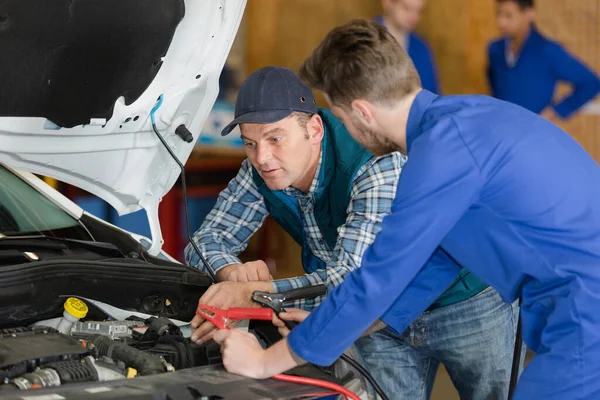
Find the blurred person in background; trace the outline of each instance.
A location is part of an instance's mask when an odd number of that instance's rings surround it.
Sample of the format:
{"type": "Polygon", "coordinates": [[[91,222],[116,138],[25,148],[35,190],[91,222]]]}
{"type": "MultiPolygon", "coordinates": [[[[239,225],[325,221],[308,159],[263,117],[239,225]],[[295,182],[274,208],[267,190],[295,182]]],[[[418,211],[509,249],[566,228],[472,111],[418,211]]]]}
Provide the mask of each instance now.
{"type": "Polygon", "coordinates": [[[538,30],[535,24],[534,0],[497,0],[497,23],[503,37],[491,43],[488,48],[488,78],[492,94],[496,98],[514,103],[541,115],[554,122],[569,118],[600,92],[600,80],[594,72],[556,42],[543,36],[538,30]],[[553,99],[556,85],[560,80],[573,85],[573,92],[554,103],[553,99]]]}
{"type": "Polygon", "coordinates": [[[382,0],[383,15],[376,17],[374,20],[384,26],[400,44],[408,54],[412,60],[420,76],[423,88],[437,94],[440,93],[438,74],[433,55],[428,45],[425,40],[414,33],[414,31],[421,19],[426,4],[426,0],[382,0]]]}

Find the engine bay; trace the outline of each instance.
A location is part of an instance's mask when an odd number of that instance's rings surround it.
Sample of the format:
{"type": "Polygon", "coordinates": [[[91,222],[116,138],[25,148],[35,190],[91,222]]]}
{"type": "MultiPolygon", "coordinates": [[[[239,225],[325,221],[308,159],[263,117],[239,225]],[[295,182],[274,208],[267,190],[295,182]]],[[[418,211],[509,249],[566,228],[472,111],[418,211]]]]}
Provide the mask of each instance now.
{"type": "MultiPolygon", "coordinates": [[[[165,260],[136,257],[108,258],[94,255],[85,260],[65,258],[0,266],[0,398],[10,400],[55,396],[50,398],[74,400],[89,399],[92,392],[95,399],[224,399],[228,398],[261,399],[292,399],[312,393],[316,390],[309,385],[273,380],[255,380],[226,372],[222,364],[220,346],[212,341],[198,345],[189,341],[192,331],[189,323],[197,311],[198,300],[210,285],[210,278],[198,270],[165,260]]],[[[356,376],[345,363],[336,363],[329,367],[317,367],[306,364],[287,373],[355,386],[362,391],[364,381],[356,376]]],[[[268,347],[280,339],[277,329],[270,321],[241,322],[268,347]]]]}
{"type": "MultiPolygon", "coordinates": [[[[92,392],[95,399],[169,399],[186,398],[214,400],[231,398],[262,399],[292,399],[300,397],[313,398],[316,389],[308,385],[267,380],[255,380],[227,373],[222,366],[220,346],[212,340],[200,345],[190,342],[191,328],[187,322],[144,314],[137,311],[120,309],[104,303],[83,297],[67,297],[63,316],[39,321],[24,327],[0,329],[0,399],[87,399],[92,392]],[[70,314],[69,303],[79,310],[89,307],[92,317],[104,311],[106,319],[88,318],[70,314]],[[25,395],[31,392],[36,395],[25,395]]],[[[306,364],[287,373],[348,385],[357,392],[362,390],[364,382],[360,380],[343,364],[336,363],[331,367],[319,368],[306,364]]],[[[277,339],[273,335],[276,331],[269,321],[258,321],[253,330],[267,345],[277,339]]]]}
{"type": "Polygon", "coordinates": [[[100,320],[76,317],[70,314],[68,304],[83,304],[87,311],[86,300],[72,297],[66,299],[64,316],[36,322],[30,326],[0,330],[0,377],[4,383],[0,388],[0,394],[8,391],[47,388],[85,382],[98,382],[152,375],[195,367],[221,364],[219,345],[213,342],[197,345],[189,340],[189,325],[163,317],[159,317],[121,310],[99,302],[90,302],[111,314],[130,313],[130,317],[121,320],[109,319],[100,320]]]}

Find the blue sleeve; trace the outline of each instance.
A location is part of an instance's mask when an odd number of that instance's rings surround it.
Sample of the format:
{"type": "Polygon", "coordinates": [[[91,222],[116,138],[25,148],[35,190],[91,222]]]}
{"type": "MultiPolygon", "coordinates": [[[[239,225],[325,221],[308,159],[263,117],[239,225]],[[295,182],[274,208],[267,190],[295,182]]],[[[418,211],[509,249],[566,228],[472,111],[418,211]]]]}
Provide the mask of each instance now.
{"type": "Polygon", "coordinates": [[[405,310],[407,320],[416,315],[435,300],[451,282],[449,277],[455,278],[457,270],[438,263],[428,263],[442,240],[475,200],[478,196],[483,180],[476,164],[453,121],[447,118],[440,120],[428,130],[415,139],[409,152],[409,157],[401,175],[391,213],[383,220],[382,229],[364,255],[360,267],[348,275],[344,282],[333,290],[316,310],[288,336],[289,345],[294,352],[307,361],[320,365],[329,365],[337,358],[379,318],[385,315],[388,320],[405,310]],[[439,270],[441,277],[439,281],[432,279],[439,270]],[[426,297],[418,302],[415,297],[426,297]],[[413,299],[407,299],[411,291],[413,299]]]}
{"type": "Polygon", "coordinates": [[[565,81],[573,85],[573,92],[554,106],[556,113],[565,119],[569,117],[597,95],[600,91],[600,80],[596,74],[576,58],[571,55],[560,46],[553,43],[548,46],[547,52],[554,73],[558,80],[565,81]]]}
{"type": "Polygon", "coordinates": [[[407,287],[394,302],[392,306],[385,312],[381,318],[387,325],[399,334],[400,334],[446,290],[456,279],[461,267],[442,249],[439,247],[425,265],[407,287]]]}

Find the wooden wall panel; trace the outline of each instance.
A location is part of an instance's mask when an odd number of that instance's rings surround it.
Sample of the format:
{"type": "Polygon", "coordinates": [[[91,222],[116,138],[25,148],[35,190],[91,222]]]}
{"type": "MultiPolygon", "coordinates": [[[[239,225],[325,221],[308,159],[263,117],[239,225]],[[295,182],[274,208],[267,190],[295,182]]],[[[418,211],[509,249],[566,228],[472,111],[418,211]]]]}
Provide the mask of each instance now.
{"type": "MultiPolygon", "coordinates": [[[[374,0],[370,1],[358,0],[249,0],[245,11],[246,45],[246,68],[248,73],[268,65],[279,65],[297,71],[301,64],[331,29],[354,18],[371,18],[381,13],[380,1],[374,0]]],[[[320,93],[316,93],[318,105],[325,105],[324,101],[320,93]]]]}
{"type": "Polygon", "coordinates": [[[437,0],[429,0],[422,22],[416,31],[428,41],[434,53],[440,74],[441,87],[444,94],[454,94],[489,93],[488,86],[485,76],[486,54],[487,43],[498,34],[495,24],[495,4],[493,0],[455,0],[451,1],[437,0]]]}
{"type": "Polygon", "coordinates": [[[247,70],[252,71],[267,65],[281,65],[297,71],[301,63],[332,28],[353,18],[371,18],[380,12],[379,1],[341,0],[248,0],[245,17],[246,26],[247,70]]]}

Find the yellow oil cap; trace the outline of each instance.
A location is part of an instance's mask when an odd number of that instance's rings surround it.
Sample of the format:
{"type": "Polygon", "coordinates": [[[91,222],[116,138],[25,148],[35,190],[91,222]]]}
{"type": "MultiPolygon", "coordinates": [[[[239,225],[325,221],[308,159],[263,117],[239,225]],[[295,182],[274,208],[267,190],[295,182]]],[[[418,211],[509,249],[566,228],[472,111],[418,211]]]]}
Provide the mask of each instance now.
{"type": "Polygon", "coordinates": [[[85,317],[88,312],[88,307],[82,300],[75,298],[70,297],[66,300],[64,304],[64,309],[70,314],[75,317],[80,319],[85,317]]]}
{"type": "Polygon", "coordinates": [[[136,369],[129,367],[127,370],[127,378],[132,378],[136,377],[138,373],[136,369]]]}

